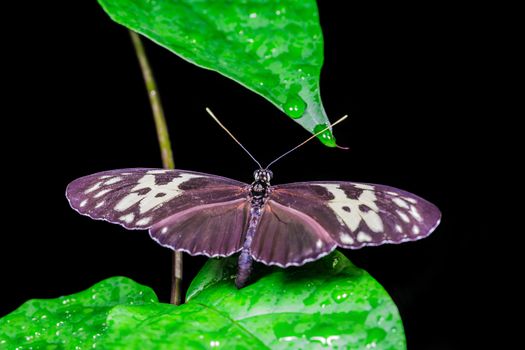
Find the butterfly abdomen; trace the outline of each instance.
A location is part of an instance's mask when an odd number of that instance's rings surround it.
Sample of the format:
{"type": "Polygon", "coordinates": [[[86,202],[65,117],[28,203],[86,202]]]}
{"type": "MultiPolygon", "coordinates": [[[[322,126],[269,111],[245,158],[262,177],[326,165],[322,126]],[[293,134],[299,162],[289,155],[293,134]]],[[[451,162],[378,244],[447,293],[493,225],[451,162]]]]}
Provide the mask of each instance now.
{"type": "Polygon", "coordinates": [[[257,231],[257,228],[261,218],[264,204],[265,203],[255,202],[255,204],[251,206],[250,212],[249,225],[245,237],[242,250],[238,262],[238,273],[235,282],[237,288],[241,288],[245,286],[248,280],[251,273],[253,260],[251,253],[251,247],[253,239],[257,231]]]}

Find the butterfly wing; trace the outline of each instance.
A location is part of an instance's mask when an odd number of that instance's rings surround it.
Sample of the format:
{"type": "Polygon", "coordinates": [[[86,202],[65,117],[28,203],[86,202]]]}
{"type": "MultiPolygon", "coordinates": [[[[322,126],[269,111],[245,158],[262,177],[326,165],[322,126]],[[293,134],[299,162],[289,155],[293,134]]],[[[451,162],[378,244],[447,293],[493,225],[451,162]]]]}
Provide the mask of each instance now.
{"type": "Polygon", "coordinates": [[[268,265],[276,265],[281,267],[298,266],[310,261],[314,261],[327,254],[336,248],[337,244],[326,230],[312,217],[291,206],[269,199],[266,203],[256,234],[253,239],[251,247],[251,253],[254,259],[268,265]]]}
{"type": "Polygon", "coordinates": [[[241,248],[241,241],[247,220],[249,185],[227,178],[191,171],[136,168],[107,171],[79,178],[68,185],[66,195],[72,207],[80,213],[89,217],[119,224],[128,229],[150,229],[150,235],[160,243],[173,249],[185,251],[191,254],[204,254],[210,256],[222,256],[229,255],[241,248]]]}
{"type": "MultiPolygon", "coordinates": [[[[345,248],[356,249],[369,245],[378,245],[386,243],[398,243],[420,239],[429,235],[439,224],[441,215],[438,208],[424,199],[408,192],[387,186],[346,182],[306,182],[273,186],[267,205],[270,213],[278,207],[287,213],[283,221],[297,221],[304,225],[308,222],[314,222],[318,225],[310,224],[311,229],[305,231],[282,228],[279,234],[271,234],[268,238],[256,240],[252,249],[257,255],[256,259],[272,264],[283,265],[299,265],[314,259],[312,254],[326,255],[337,245],[345,248]],[[290,257],[286,258],[270,255],[265,247],[271,246],[278,249],[296,250],[296,255],[290,263],[290,257]],[[291,243],[294,247],[278,248],[291,243]],[[312,253],[308,247],[313,247],[317,249],[312,253]],[[309,245],[300,246],[304,240],[309,245]]],[[[275,220],[269,215],[262,215],[261,228],[269,228],[275,220]]],[[[268,235],[262,231],[259,236],[268,235]]]]}
{"type": "Polygon", "coordinates": [[[192,255],[204,255],[210,257],[221,257],[228,256],[241,250],[248,225],[249,211],[249,201],[243,198],[225,202],[197,205],[176,213],[157,223],[150,228],[150,236],[161,245],[169,248],[186,252],[192,255]]]}

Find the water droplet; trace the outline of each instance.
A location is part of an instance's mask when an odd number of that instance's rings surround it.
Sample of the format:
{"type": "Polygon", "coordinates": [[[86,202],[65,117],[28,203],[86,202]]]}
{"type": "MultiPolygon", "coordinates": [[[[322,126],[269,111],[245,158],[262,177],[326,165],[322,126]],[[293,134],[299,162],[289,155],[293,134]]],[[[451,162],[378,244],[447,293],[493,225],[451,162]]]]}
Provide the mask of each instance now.
{"type": "MultiPolygon", "coordinates": [[[[333,135],[330,130],[329,128],[328,130],[326,130],[317,137],[324,143],[322,144],[324,144],[329,147],[334,147],[336,146],[335,139],[333,135]]],[[[316,125],[313,131],[315,133],[319,132],[327,127],[327,125],[325,124],[320,124],[316,125]]]]}
{"type": "Polygon", "coordinates": [[[344,292],[340,292],[340,290],[335,290],[332,294],[332,296],[333,300],[337,303],[341,303],[345,301],[345,300],[348,296],[348,294],[344,292]]]}
{"type": "Polygon", "coordinates": [[[301,98],[297,96],[294,96],[289,98],[286,102],[283,107],[286,114],[292,118],[297,119],[302,117],[306,109],[306,104],[301,98]]]}

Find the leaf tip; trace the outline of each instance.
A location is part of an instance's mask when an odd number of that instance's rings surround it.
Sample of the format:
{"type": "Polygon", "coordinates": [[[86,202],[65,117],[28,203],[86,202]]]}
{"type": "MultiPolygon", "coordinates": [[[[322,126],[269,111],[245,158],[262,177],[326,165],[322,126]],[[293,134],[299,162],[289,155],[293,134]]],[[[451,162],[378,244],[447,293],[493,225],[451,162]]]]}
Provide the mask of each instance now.
{"type": "MultiPolygon", "coordinates": [[[[337,147],[336,141],[334,136],[332,132],[328,129],[323,132],[316,137],[325,145],[325,146],[333,148],[337,147]]],[[[314,127],[313,133],[315,134],[327,127],[327,124],[319,124],[314,127]]]]}

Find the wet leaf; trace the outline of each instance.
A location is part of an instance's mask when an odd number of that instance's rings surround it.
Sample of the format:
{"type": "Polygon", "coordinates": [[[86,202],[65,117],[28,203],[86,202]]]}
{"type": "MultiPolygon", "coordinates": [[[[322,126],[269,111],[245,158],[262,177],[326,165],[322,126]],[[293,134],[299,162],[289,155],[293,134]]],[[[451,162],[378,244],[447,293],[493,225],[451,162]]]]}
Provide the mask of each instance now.
{"type": "Polygon", "coordinates": [[[117,305],[136,305],[158,303],[157,297],[150,288],[138,284],[129,279],[122,277],[114,277],[98,283],[82,292],[54,299],[36,299],[30,300],[8,315],[0,319],[0,349],[91,349],[98,341],[99,337],[107,331],[106,318],[110,310],[117,305]]]}
{"type": "Polygon", "coordinates": [[[207,349],[215,347],[242,349],[311,349],[322,348],[345,349],[349,348],[362,349],[371,348],[399,350],[405,348],[403,327],[396,307],[385,291],[369,274],[353,265],[341,254],[336,252],[327,257],[299,268],[282,269],[259,266],[253,277],[253,283],[238,291],[233,284],[236,267],[236,257],[219,260],[210,259],[194,280],[187,294],[187,303],[181,306],[158,303],[151,290],[124,278],[113,278],[102,282],[84,292],[52,300],[31,300],[17,310],[0,320],[0,347],[26,349],[32,348],[101,349],[207,349]]]}
{"type": "MultiPolygon", "coordinates": [[[[323,62],[323,41],[316,1],[312,0],[295,1],[291,0],[278,1],[270,0],[247,1],[243,0],[226,1],[168,0],[98,0],[113,20],[145,36],[190,62],[202,67],[216,71],[236,81],[266,98],[311,133],[319,130],[329,123],[321,101],[319,86],[320,73],[323,62]]],[[[335,147],[335,141],[331,132],[327,131],[318,137],[326,146],[335,147]]]]}
{"type": "Polygon", "coordinates": [[[383,287],[365,271],[356,267],[341,253],[335,252],[321,260],[298,267],[284,269],[261,266],[254,276],[255,282],[240,290],[236,290],[233,283],[236,270],[236,259],[209,260],[192,283],[187,294],[189,303],[200,303],[227,315],[249,332],[256,335],[267,346],[272,349],[299,348],[309,349],[317,347],[363,349],[371,348],[399,350],[406,348],[402,323],[397,308],[383,287]]]}

